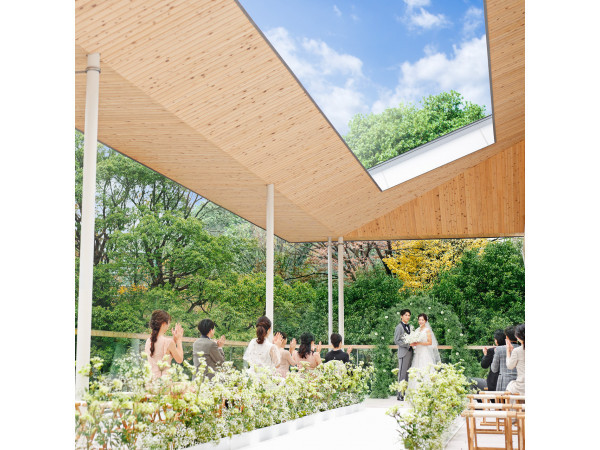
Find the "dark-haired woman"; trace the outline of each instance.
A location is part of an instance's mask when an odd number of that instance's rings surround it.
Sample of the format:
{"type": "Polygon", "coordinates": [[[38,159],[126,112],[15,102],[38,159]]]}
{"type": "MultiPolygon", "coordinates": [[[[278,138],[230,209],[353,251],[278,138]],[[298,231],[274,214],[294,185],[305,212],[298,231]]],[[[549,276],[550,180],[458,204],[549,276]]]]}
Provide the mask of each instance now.
{"type": "Polygon", "coordinates": [[[278,347],[281,341],[281,334],[277,333],[273,339],[273,343],[269,342],[268,338],[271,333],[271,322],[268,317],[262,316],[257,320],[256,327],[256,338],[251,340],[244,354],[243,359],[248,362],[252,371],[257,367],[265,367],[273,369],[277,368],[280,363],[280,353],[278,347]]]}
{"type": "Polygon", "coordinates": [[[320,353],[322,346],[320,341],[316,351],[314,349],[314,336],[310,333],[305,333],[301,335],[300,341],[300,345],[297,351],[294,352],[293,359],[298,368],[303,367],[310,369],[316,368],[321,362],[320,353]]]}
{"type": "Polygon", "coordinates": [[[507,338],[506,345],[507,352],[506,365],[508,369],[514,369],[516,366],[517,374],[517,378],[509,383],[506,390],[514,394],[518,394],[525,395],[525,324],[519,324],[515,330],[515,336],[521,345],[515,348],[507,338]]]}
{"type": "Polygon", "coordinates": [[[276,371],[283,377],[287,377],[289,370],[290,365],[295,365],[295,363],[292,356],[296,345],[296,340],[297,339],[293,338],[290,343],[289,350],[286,350],[285,347],[287,340],[287,336],[284,332],[280,332],[282,339],[279,345],[280,359],[280,364],[276,371]]]}
{"type": "Polygon", "coordinates": [[[170,365],[171,360],[174,358],[177,363],[182,363],[183,359],[183,349],[182,344],[183,330],[179,322],[175,325],[172,338],[165,337],[165,334],[169,329],[171,318],[167,312],[162,310],[157,310],[152,313],[150,322],[151,336],[146,340],[145,351],[148,356],[148,360],[150,364],[153,378],[156,379],[164,375],[167,371],[170,365]],[[159,363],[165,361],[168,367],[160,368],[159,363]],[[163,359],[167,356],[166,360],[163,359]]]}

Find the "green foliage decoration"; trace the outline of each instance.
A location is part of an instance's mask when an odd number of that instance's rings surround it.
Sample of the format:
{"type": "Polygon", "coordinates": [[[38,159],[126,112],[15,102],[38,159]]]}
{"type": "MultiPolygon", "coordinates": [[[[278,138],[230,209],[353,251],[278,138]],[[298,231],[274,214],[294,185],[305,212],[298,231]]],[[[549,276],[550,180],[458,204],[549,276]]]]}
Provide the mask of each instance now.
{"type": "Polygon", "coordinates": [[[410,406],[409,411],[402,411],[396,406],[387,411],[387,414],[395,418],[398,424],[400,436],[406,449],[426,449],[437,450],[443,448],[444,433],[449,427],[457,416],[464,410],[467,402],[467,396],[470,392],[470,383],[463,374],[464,368],[459,364],[445,364],[441,363],[430,368],[412,369],[410,376],[415,378],[418,382],[417,389],[407,389],[407,381],[393,383],[390,387],[390,391],[394,392],[399,391],[403,392],[410,406]]]}
{"type": "MultiPolygon", "coordinates": [[[[102,361],[94,358],[91,365],[83,370],[91,377],[89,392],[84,397],[88,407],[79,408],[75,414],[76,448],[89,448],[96,445],[127,449],[142,447],[150,449],[183,448],[206,442],[216,442],[225,437],[291,420],[311,414],[360,402],[367,396],[372,368],[335,362],[321,365],[312,371],[294,370],[285,379],[265,369],[254,372],[236,370],[229,361],[210,380],[198,377],[191,381],[186,373],[194,368],[184,361],[183,366],[174,364],[161,379],[152,381],[149,364],[132,354],[119,364],[118,375],[112,378],[101,372],[102,361]]],[[[201,357],[200,373],[207,366],[201,357]]]]}
{"type": "Polygon", "coordinates": [[[389,394],[388,387],[397,377],[391,373],[393,369],[397,368],[397,350],[391,350],[388,345],[394,345],[394,334],[396,326],[400,323],[400,310],[405,309],[411,309],[411,323],[416,329],[419,325],[417,319],[418,314],[423,313],[428,314],[429,322],[436,336],[439,345],[446,345],[453,346],[452,350],[440,350],[442,361],[452,363],[462,362],[464,366],[468,367],[470,376],[480,376],[480,367],[475,357],[466,347],[467,341],[463,325],[451,307],[436,300],[427,294],[415,294],[404,299],[398,304],[381,312],[375,325],[369,336],[369,340],[377,342],[373,358],[376,367],[371,396],[378,398],[387,398],[389,394]]]}

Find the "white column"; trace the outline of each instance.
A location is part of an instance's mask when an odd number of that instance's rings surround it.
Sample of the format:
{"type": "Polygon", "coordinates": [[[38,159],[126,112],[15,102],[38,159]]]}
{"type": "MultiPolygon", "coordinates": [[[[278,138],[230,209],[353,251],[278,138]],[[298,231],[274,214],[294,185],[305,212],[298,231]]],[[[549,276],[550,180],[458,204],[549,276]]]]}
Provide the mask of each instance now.
{"type": "Polygon", "coordinates": [[[344,336],[344,273],[343,258],[344,260],[343,238],[339,236],[338,241],[338,332],[342,335],[343,341],[345,341],[344,336]]]}
{"type": "Polygon", "coordinates": [[[327,248],[328,268],[328,336],[329,344],[331,344],[330,338],[333,331],[333,311],[332,288],[332,251],[332,241],[330,236],[328,242],[327,248]]]}
{"type": "Polygon", "coordinates": [[[270,183],[267,187],[266,223],[266,316],[271,320],[274,329],[273,307],[274,287],[274,185],[270,183]]]}
{"type": "Polygon", "coordinates": [[[94,242],[95,226],[95,197],[98,118],[100,56],[99,52],[87,55],[86,75],[87,79],[86,94],[83,174],[81,231],[80,244],[80,265],[77,336],[76,363],[76,399],[81,399],[89,384],[88,378],[79,374],[79,370],[90,362],[91,330],[94,242]]]}

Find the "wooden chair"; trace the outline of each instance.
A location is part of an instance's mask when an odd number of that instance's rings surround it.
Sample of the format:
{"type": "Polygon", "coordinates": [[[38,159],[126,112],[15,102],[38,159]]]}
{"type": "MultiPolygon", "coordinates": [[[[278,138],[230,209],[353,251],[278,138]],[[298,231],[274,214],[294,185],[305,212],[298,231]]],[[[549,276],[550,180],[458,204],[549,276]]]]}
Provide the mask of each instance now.
{"type": "Polygon", "coordinates": [[[494,411],[469,409],[462,412],[461,416],[465,417],[467,426],[467,437],[469,450],[491,450],[500,448],[504,448],[508,450],[513,450],[513,433],[512,421],[515,420],[517,428],[517,437],[518,435],[517,450],[525,450],[525,413],[513,411],[494,411]],[[477,427],[477,418],[494,418],[503,423],[504,427],[503,433],[505,438],[505,447],[482,447],[477,444],[477,434],[487,434],[481,431],[487,431],[489,435],[489,430],[483,430],[477,427]]]}
{"type": "MultiPolygon", "coordinates": [[[[486,426],[494,426],[498,432],[500,429],[500,424],[498,420],[494,418],[494,421],[490,421],[489,422],[487,418],[483,418],[480,424],[486,426]]],[[[507,391],[488,391],[486,387],[484,390],[479,392],[478,394],[491,395],[504,395],[511,394],[507,391]]],[[[494,402],[497,400],[488,398],[481,399],[482,403],[494,402]]]]}
{"type": "MultiPolygon", "coordinates": [[[[506,391],[479,391],[481,393],[468,395],[470,401],[469,405],[474,404],[507,404],[511,405],[518,404],[524,404],[524,396],[516,395],[506,391]],[[478,399],[483,403],[476,403],[478,399]],[[495,403],[491,403],[492,399],[495,403]]],[[[493,430],[485,430],[491,434],[499,434],[503,433],[503,422],[494,417],[492,421],[490,418],[483,417],[479,425],[490,427],[494,427],[493,430]]],[[[501,408],[504,410],[512,410],[521,411],[518,408],[501,408]]]]}

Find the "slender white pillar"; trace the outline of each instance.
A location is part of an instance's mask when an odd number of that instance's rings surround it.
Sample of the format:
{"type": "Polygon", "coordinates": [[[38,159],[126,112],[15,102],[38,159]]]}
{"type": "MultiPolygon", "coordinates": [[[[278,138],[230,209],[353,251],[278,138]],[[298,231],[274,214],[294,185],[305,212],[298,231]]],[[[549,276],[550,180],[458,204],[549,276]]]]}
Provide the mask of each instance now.
{"type": "Polygon", "coordinates": [[[344,259],[343,238],[339,236],[338,241],[338,328],[338,332],[342,335],[343,341],[345,341],[344,336],[344,264],[344,259]]]}
{"type": "Polygon", "coordinates": [[[328,336],[329,344],[331,344],[331,340],[330,338],[333,331],[333,311],[332,288],[333,285],[332,280],[332,241],[330,236],[328,242],[327,248],[328,268],[328,336]]]}
{"type": "Polygon", "coordinates": [[[266,223],[266,316],[270,319],[273,324],[273,332],[274,330],[273,303],[274,293],[274,185],[270,183],[267,187],[266,223]]]}
{"type": "Polygon", "coordinates": [[[100,62],[100,53],[87,54],[87,62],[86,75],[87,79],[86,92],[85,126],[83,171],[81,232],[80,243],[80,263],[79,288],[77,338],[76,361],[76,398],[80,400],[90,384],[88,378],[79,374],[79,370],[90,362],[92,299],[95,220],[95,201],[98,113],[100,62]]]}

